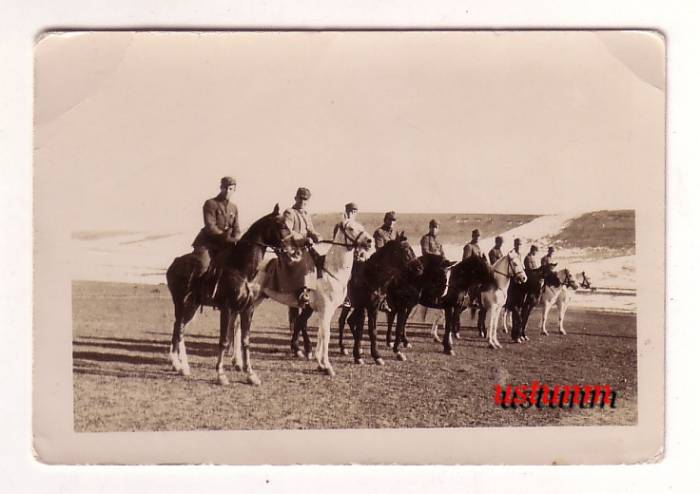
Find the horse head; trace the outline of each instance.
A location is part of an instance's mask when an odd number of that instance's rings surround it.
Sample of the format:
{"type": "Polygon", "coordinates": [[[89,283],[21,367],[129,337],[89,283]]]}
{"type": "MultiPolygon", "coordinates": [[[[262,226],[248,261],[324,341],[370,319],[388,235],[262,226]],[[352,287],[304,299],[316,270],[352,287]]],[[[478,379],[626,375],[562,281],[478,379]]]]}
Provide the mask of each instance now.
{"type": "Polygon", "coordinates": [[[395,240],[388,241],[382,248],[377,250],[371,257],[377,265],[382,265],[394,270],[401,272],[407,272],[413,275],[418,276],[422,275],[424,269],[423,264],[417,256],[414,251],[403,232],[400,232],[395,240]]]}
{"type": "Polygon", "coordinates": [[[507,276],[510,278],[514,278],[517,283],[525,283],[527,280],[527,276],[524,269],[522,262],[519,256],[515,255],[513,252],[509,252],[505,257],[507,258],[508,266],[507,276]]]}
{"type": "Polygon", "coordinates": [[[279,204],[275,204],[272,212],[262,217],[252,224],[242,238],[242,242],[249,242],[277,250],[291,251],[293,249],[291,232],[286,224],[280,211],[279,204]]]}
{"type": "Polygon", "coordinates": [[[567,267],[563,269],[559,270],[557,274],[561,283],[565,286],[574,290],[576,290],[580,287],[575,277],[571,273],[567,267]]]}
{"type": "Polygon", "coordinates": [[[362,225],[354,220],[345,218],[340,224],[335,233],[333,242],[337,244],[343,245],[349,250],[355,250],[359,252],[368,251],[372,245],[372,238],[366,231],[362,225]]]}

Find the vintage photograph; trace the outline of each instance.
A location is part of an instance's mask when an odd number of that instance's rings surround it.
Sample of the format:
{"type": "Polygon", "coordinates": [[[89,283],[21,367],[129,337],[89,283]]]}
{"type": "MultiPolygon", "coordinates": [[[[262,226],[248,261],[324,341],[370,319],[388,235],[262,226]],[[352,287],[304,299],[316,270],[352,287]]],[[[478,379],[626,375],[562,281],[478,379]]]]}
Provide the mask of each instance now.
{"type": "MultiPolygon", "coordinates": [[[[572,428],[639,427],[642,396],[663,392],[663,384],[640,375],[643,358],[657,381],[663,374],[663,306],[665,147],[665,44],[657,33],[633,31],[384,31],[132,32],[46,32],[35,47],[35,239],[38,277],[57,287],[36,302],[48,316],[36,318],[35,340],[41,342],[34,355],[70,354],[59,388],[68,391],[71,434],[219,431],[450,429],[546,428],[554,439],[572,428]],[[65,332],[52,331],[51,305],[60,305],[69,319],[65,332]]],[[[37,413],[52,402],[46,393],[37,413]]]]}

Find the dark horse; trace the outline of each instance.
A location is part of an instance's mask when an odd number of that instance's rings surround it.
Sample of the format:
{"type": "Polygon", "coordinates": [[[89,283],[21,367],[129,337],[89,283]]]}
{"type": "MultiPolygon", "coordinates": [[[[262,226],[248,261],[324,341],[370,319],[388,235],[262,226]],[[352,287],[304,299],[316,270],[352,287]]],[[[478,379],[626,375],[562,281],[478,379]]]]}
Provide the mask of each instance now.
{"type": "MultiPolygon", "coordinates": [[[[216,368],[220,384],[228,384],[223,369],[223,356],[231,344],[233,329],[237,315],[241,316],[241,340],[243,355],[243,367],[248,375],[248,383],[259,384],[259,380],[252,370],[249,352],[249,331],[254,309],[253,304],[255,292],[259,288],[249,283],[255,275],[267,249],[278,250],[287,248],[285,239],[289,238],[290,232],[284,223],[277,204],[271,213],[261,218],[254,223],[234,246],[230,248],[217,259],[220,263],[220,274],[214,303],[220,310],[220,329],[219,356],[216,368]]],[[[185,345],[184,334],[185,327],[193,318],[197,310],[202,304],[192,294],[196,281],[192,276],[195,260],[191,253],[176,258],[167,270],[166,278],[175,308],[175,319],[170,354],[170,358],[173,368],[186,376],[190,374],[185,345]]]]}
{"type": "MultiPolygon", "coordinates": [[[[481,289],[485,289],[494,283],[493,275],[489,266],[484,259],[473,257],[460,262],[452,267],[448,283],[445,269],[446,265],[445,261],[441,256],[427,255],[419,258],[425,269],[419,277],[406,272],[392,281],[388,287],[387,300],[397,318],[396,335],[393,341],[394,352],[397,352],[401,342],[405,347],[409,344],[405,334],[405,325],[414,307],[419,304],[429,308],[442,309],[445,315],[445,332],[443,338],[443,349],[446,354],[453,355],[452,342],[452,335],[457,334],[460,328],[460,315],[470,305],[470,301],[481,289]]],[[[387,344],[391,344],[391,322],[387,331],[387,344]]]]}
{"type": "MultiPolygon", "coordinates": [[[[347,321],[352,332],[354,341],[353,356],[355,363],[362,364],[363,360],[360,351],[364,323],[366,314],[370,343],[370,352],[372,357],[378,365],[383,365],[383,361],[377,347],[376,328],[377,316],[380,305],[386,297],[386,290],[391,281],[402,273],[407,272],[417,275],[421,274],[423,267],[403,233],[398,234],[397,239],[388,242],[374,253],[367,261],[355,265],[348,287],[348,295],[353,309],[347,321]]],[[[405,360],[405,356],[400,351],[395,350],[396,355],[399,360],[405,360]]]]}
{"type": "Polygon", "coordinates": [[[526,283],[511,283],[508,288],[507,297],[505,305],[505,309],[512,312],[512,320],[511,337],[514,342],[522,343],[530,339],[526,334],[526,329],[529,318],[532,311],[540,302],[543,291],[543,286],[548,277],[556,276],[549,267],[544,266],[536,269],[526,271],[527,279],[526,283]]]}

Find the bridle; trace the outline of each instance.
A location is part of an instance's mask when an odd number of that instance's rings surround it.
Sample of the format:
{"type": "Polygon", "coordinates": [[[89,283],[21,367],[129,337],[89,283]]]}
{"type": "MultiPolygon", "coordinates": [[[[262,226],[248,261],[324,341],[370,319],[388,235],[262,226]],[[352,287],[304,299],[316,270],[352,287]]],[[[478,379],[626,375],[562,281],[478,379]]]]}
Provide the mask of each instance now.
{"type": "Polygon", "coordinates": [[[494,273],[500,274],[508,278],[512,278],[512,277],[517,275],[520,273],[516,270],[516,266],[514,264],[514,260],[508,255],[504,256],[507,257],[508,261],[508,272],[504,273],[495,269],[494,268],[494,273]]]}
{"type": "Polygon", "coordinates": [[[321,243],[345,247],[349,251],[361,247],[359,240],[363,234],[367,233],[363,230],[361,230],[354,239],[346,230],[345,225],[341,224],[337,229],[342,232],[344,237],[345,242],[336,242],[332,240],[321,240],[317,243],[321,243]]]}

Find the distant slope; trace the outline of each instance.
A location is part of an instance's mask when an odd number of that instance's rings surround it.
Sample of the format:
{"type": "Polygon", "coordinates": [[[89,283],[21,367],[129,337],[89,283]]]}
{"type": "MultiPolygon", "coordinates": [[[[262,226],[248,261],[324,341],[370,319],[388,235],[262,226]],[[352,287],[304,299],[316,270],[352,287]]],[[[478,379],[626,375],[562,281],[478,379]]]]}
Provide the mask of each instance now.
{"type": "Polygon", "coordinates": [[[635,212],[631,210],[601,210],[580,215],[567,223],[559,233],[550,237],[553,244],[566,248],[592,248],[603,247],[611,249],[635,252],[635,212]]]}
{"type": "MultiPolygon", "coordinates": [[[[434,218],[440,222],[439,236],[443,243],[449,243],[462,244],[470,239],[472,230],[476,228],[480,229],[482,237],[489,237],[517,227],[539,217],[535,215],[503,214],[444,214],[398,213],[396,228],[404,231],[410,241],[415,243],[427,232],[430,219],[434,218]]],[[[337,213],[312,214],[313,221],[317,230],[325,237],[330,237],[334,225],[340,220],[341,215],[337,213]]],[[[361,212],[358,216],[360,222],[371,233],[382,224],[384,213],[367,213],[361,212]]]]}

